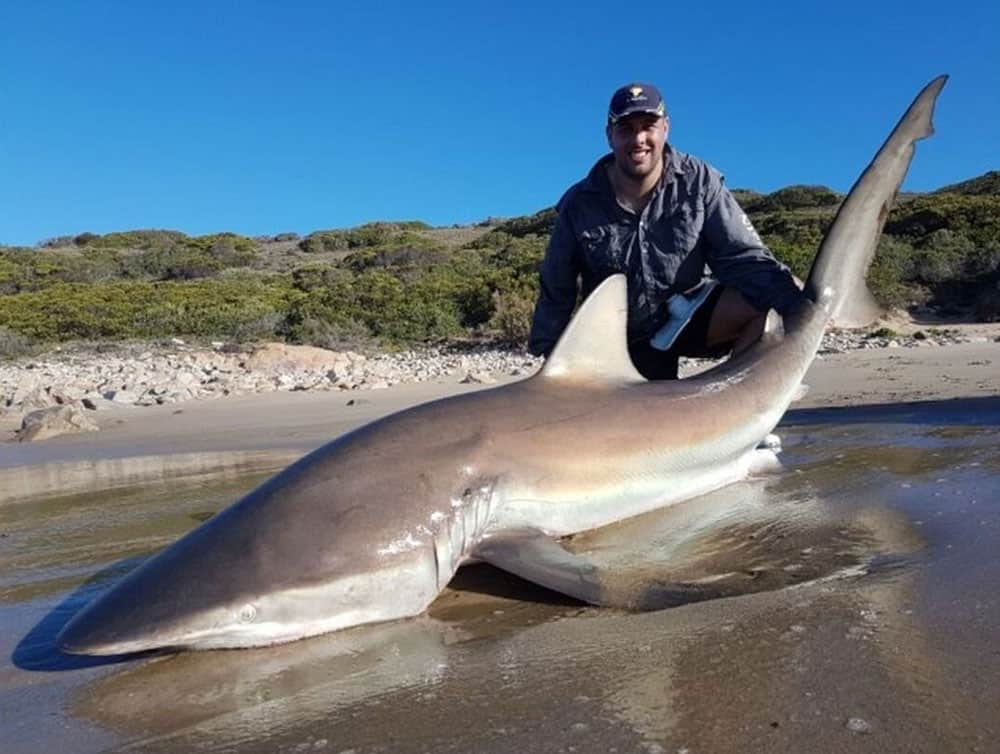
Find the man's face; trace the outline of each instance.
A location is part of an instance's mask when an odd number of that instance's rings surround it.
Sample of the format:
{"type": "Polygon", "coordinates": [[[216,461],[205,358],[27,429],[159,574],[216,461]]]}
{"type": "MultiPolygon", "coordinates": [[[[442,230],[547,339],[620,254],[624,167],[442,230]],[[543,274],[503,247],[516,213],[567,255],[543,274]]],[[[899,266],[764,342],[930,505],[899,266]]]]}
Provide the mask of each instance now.
{"type": "Polygon", "coordinates": [[[668,131],[668,123],[666,117],[649,114],[635,114],[621,119],[607,126],[606,132],[609,145],[613,152],[616,165],[624,174],[633,178],[641,179],[658,169],[662,163],[664,146],[668,131]]]}

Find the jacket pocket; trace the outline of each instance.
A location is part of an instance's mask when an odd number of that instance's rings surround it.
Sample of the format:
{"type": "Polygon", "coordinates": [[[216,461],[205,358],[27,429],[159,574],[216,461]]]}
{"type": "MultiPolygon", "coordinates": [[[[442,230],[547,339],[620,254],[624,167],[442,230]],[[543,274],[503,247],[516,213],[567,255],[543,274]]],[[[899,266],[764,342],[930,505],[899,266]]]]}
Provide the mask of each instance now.
{"type": "Polygon", "coordinates": [[[588,267],[595,273],[603,276],[624,270],[622,266],[623,247],[619,234],[613,229],[607,226],[598,226],[582,231],[579,238],[585,261],[588,267]]]}
{"type": "Polygon", "coordinates": [[[675,251],[683,256],[692,251],[698,243],[704,224],[705,218],[704,209],[700,203],[694,206],[685,203],[679,207],[668,217],[665,230],[675,251]]]}

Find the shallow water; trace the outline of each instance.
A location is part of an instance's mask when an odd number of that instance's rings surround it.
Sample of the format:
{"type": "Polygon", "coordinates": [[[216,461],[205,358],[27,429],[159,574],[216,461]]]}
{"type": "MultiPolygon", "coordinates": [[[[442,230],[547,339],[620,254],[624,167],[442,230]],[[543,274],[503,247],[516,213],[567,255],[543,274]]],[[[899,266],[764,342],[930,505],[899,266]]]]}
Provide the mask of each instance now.
{"type": "Polygon", "coordinates": [[[876,407],[848,411],[791,413],[783,430],[785,472],[744,483],[671,509],[573,538],[567,545],[611,569],[628,587],[667,583],[689,604],[640,614],[583,606],[485,566],[465,568],[422,618],[350,630],[269,649],[98,659],[62,656],[51,645],[56,632],[81,605],[148,555],[213,514],[272,471],[263,457],[257,470],[226,479],[205,474],[79,495],[27,500],[0,506],[0,734],[4,752],[69,751],[602,751],[1000,751],[1000,595],[1000,401],[984,401],[969,411],[876,407]]]}

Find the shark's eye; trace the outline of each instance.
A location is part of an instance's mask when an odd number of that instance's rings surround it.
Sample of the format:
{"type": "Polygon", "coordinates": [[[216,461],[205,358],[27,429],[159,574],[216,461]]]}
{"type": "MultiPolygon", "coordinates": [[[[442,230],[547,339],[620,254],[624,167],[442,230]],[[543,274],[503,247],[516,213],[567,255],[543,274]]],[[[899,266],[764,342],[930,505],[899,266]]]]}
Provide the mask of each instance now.
{"type": "Polygon", "coordinates": [[[256,617],[257,611],[253,604],[248,603],[241,607],[238,613],[239,620],[243,623],[252,623],[256,617]]]}

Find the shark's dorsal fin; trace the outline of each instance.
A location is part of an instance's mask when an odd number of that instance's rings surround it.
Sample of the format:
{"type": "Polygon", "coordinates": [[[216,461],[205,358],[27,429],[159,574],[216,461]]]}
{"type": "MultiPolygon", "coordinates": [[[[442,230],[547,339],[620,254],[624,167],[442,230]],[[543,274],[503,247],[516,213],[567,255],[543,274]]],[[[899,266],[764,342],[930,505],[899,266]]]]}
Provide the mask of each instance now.
{"type": "Polygon", "coordinates": [[[575,379],[622,383],[645,381],[632,364],[628,351],[626,334],[627,318],[627,293],[625,276],[618,274],[608,278],[599,285],[584,302],[564,332],[547,360],[541,373],[545,378],[575,379]]]}

